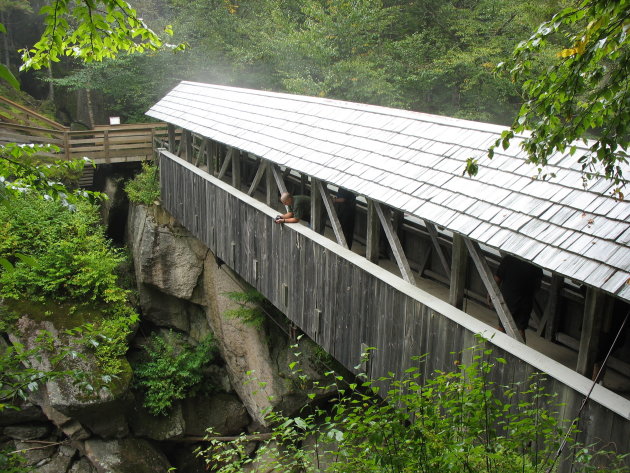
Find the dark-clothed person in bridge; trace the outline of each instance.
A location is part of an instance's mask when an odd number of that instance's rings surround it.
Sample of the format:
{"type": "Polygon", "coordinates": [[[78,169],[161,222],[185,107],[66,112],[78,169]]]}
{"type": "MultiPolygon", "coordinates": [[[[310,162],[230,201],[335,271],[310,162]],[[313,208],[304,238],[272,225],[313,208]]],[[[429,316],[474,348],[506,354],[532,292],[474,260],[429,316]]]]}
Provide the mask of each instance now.
{"type": "MultiPolygon", "coordinates": [[[[543,275],[542,269],[516,257],[507,254],[501,261],[494,278],[500,287],[501,292],[509,310],[524,341],[526,340],[525,331],[528,326],[530,317],[533,307],[535,295],[537,291],[540,287],[543,275]]],[[[500,331],[505,331],[500,321],[499,320],[500,331]]]]}
{"type": "Polygon", "coordinates": [[[275,223],[297,223],[303,220],[308,223],[310,222],[311,200],[309,196],[299,195],[294,196],[288,192],[283,192],[280,197],[280,201],[285,207],[287,212],[285,214],[279,215],[275,218],[275,223]]]}

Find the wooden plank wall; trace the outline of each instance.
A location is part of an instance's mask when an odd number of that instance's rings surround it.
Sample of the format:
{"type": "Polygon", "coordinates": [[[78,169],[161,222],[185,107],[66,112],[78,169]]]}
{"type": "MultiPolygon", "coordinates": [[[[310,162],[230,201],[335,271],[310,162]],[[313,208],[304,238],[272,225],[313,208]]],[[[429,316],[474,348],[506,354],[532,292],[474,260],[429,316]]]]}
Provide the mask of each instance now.
{"type": "MultiPolygon", "coordinates": [[[[492,381],[501,385],[527,380],[529,376],[544,369],[548,374],[543,384],[564,403],[563,418],[574,416],[583,397],[590,387],[589,380],[524,345],[519,344],[460,311],[301,225],[278,225],[273,222],[274,210],[167,152],[160,150],[160,165],[162,204],[175,218],[250,284],[257,289],[312,339],[350,370],[360,363],[362,346],[376,347],[368,365],[368,374],[374,379],[392,372],[399,374],[414,364],[413,356],[428,354],[425,371],[452,370],[461,357],[456,353],[476,343],[475,333],[485,331],[495,337],[488,343],[494,348],[493,355],[504,357],[509,362],[492,373],[492,381]]],[[[630,402],[597,385],[582,417],[580,440],[588,444],[599,442],[614,443],[621,452],[630,452],[630,402]]],[[[571,471],[567,462],[560,471],[571,471]]]]}

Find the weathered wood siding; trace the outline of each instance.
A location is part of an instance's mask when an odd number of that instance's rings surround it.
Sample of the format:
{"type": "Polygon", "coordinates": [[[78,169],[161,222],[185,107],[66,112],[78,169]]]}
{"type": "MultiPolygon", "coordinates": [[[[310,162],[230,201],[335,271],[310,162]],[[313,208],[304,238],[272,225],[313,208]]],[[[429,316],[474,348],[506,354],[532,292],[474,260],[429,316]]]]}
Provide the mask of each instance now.
{"type": "MultiPolygon", "coordinates": [[[[311,338],[350,370],[360,363],[362,345],[376,348],[368,364],[368,374],[377,379],[391,372],[399,374],[414,363],[412,357],[428,353],[425,370],[451,370],[455,361],[461,357],[456,353],[476,343],[475,332],[491,336],[494,354],[509,361],[492,372],[493,381],[500,384],[524,381],[533,373],[543,371],[549,374],[545,382],[548,392],[556,393],[565,404],[564,416],[574,416],[590,384],[589,380],[475,319],[301,225],[278,225],[273,222],[274,210],[167,152],[160,151],[162,205],[181,223],[250,284],[258,290],[311,338]]],[[[590,402],[582,416],[580,439],[586,443],[613,442],[621,452],[630,452],[630,402],[596,385],[590,402]]]]}

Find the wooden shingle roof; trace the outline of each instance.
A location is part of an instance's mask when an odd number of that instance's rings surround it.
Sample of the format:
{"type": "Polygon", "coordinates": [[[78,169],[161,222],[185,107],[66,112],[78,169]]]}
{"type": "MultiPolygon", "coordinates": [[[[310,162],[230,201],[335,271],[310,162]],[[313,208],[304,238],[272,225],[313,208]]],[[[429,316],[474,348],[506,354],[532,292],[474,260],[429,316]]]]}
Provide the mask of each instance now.
{"type": "MultiPolygon", "coordinates": [[[[350,190],[469,237],[481,243],[521,257],[551,271],[598,288],[630,302],[630,202],[618,202],[606,194],[612,185],[604,180],[590,181],[585,189],[576,156],[558,154],[551,159],[547,171],[558,176],[551,181],[534,180],[536,168],[528,163],[517,138],[507,150],[497,149],[491,161],[485,153],[505,127],[483,123],[356,103],[190,82],[182,82],[147,112],[149,116],[170,123],[206,137],[350,190]],[[479,157],[480,170],[477,177],[469,178],[462,175],[468,157],[479,157]]],[[[630,176],[630,166],[625,166],[624,175],[630,176]]]]}

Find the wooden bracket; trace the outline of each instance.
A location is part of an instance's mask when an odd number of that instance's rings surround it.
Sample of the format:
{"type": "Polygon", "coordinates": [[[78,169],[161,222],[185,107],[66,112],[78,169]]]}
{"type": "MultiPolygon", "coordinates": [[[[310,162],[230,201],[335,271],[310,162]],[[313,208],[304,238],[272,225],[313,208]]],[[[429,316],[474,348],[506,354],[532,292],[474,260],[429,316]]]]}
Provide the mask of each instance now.
{"type": "Polygon", "coordinates": [[[380,204],[374,201],[373,204],[391,247],[393,253],[402,275],[403,279],[411,284],[416,285],[415,279],[410,267],[409,263],[405,255],[401,244],[397,234],[394,230],[390,217],[391,215],[386,216],[380,204]]]}
{"type": "Polygon", "coordinates": [[[449,277],[451,270],[449,265],[448,260],[442,248],[439,243],[438,237],[438,233],[435,225],[428,221],[424,221],[426,227],[429,233],[431,240],[440,260],[441,264],[445,271],[447,277],[449,277]]]}
{"type": "Polygon", "coordinates": [[[250,197],[254,194],[262,179],[267,169],[267,162],[261,159],[255,175],[249,188],[247,193],[250,197]]]}
{"type": "Polygon", "coordinates": [[[495,280],[492,272],[478,244],[469,238],[463,237],[471,257],[490,296],[499,318],[507,334],[518,341],[525,342],[517,328],[513,317],[509,310],[498,285],[495,280]]]}
{"type": "Polygon", "coordinates": [[[287,190],[286,186],[284,182],[284,179],[277,165],[273,164],[271,164],[271,169],[279,191],[281,194],[287,192],[287,190]]]}
{"type": "Polygon", "coordinates": [[[315,180],[315,185],[317,188],[325,206],[338,243],[342,246],[347,249],[348,247],[343,231],[334,206],[332,198],[326,186],[320,180],[315,180]]]}
{"type": "Polygon", "coordinates": [[[234,152],[233,148],[229,148],[227,152],[220,170],[218,175],[218,179],[222,179],[224,177],[228,170],[231,163],[233,154],[234,152]]]}

